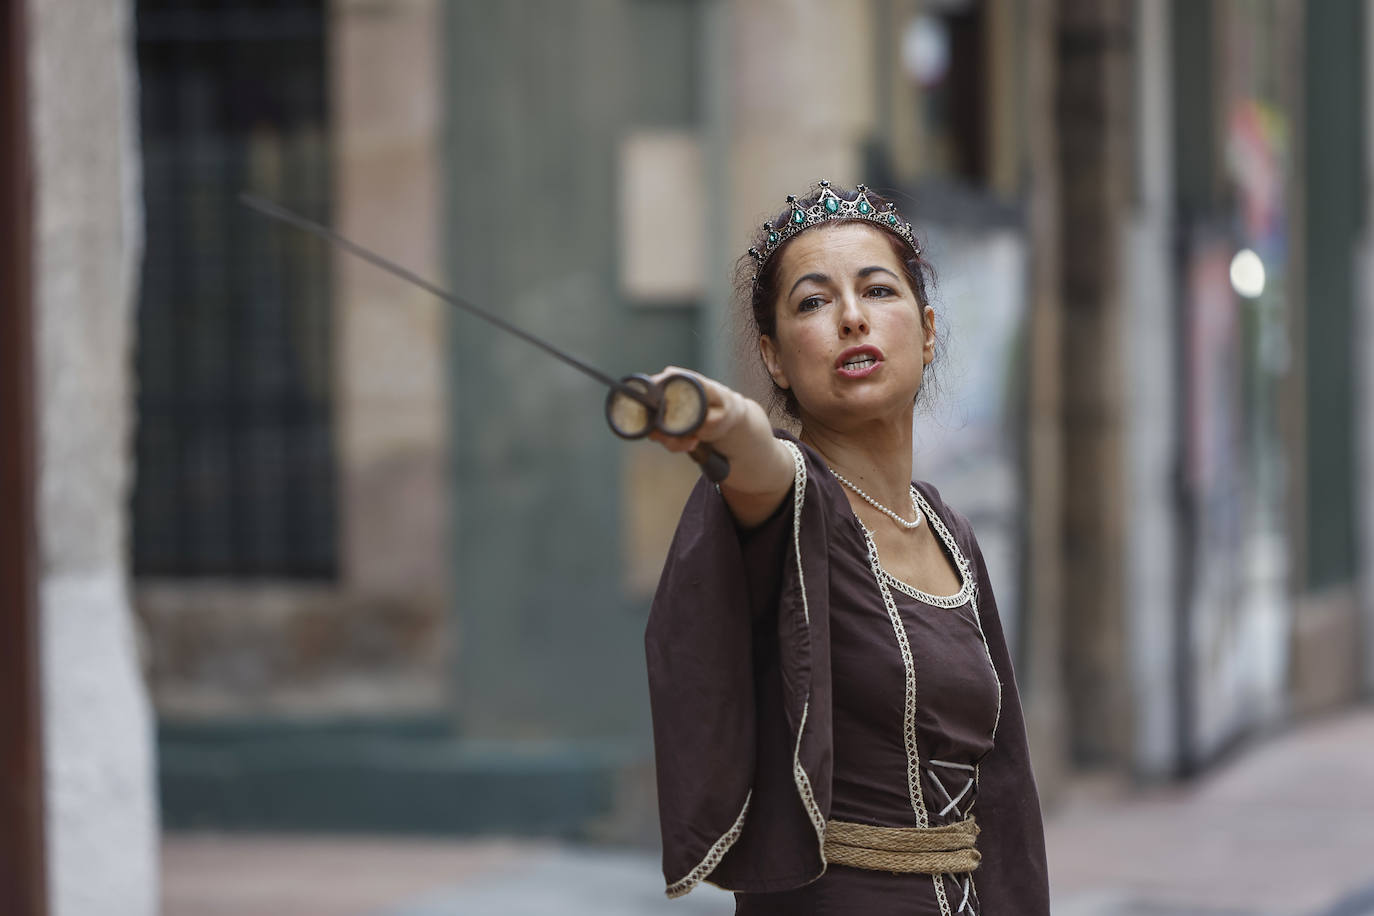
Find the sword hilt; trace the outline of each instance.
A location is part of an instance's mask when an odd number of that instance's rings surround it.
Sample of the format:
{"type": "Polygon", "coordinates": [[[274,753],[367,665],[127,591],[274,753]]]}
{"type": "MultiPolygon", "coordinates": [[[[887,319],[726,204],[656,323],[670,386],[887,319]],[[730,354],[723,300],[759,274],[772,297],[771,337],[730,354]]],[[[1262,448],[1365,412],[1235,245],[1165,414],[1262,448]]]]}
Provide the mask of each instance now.
{"type": "Polygon", "coordinates": [[[728,459],[707,443],[700,443],[688,453],[698,464],[708,480],[714,483],[720,483],[730,474],[730,467],[728,459]]]}

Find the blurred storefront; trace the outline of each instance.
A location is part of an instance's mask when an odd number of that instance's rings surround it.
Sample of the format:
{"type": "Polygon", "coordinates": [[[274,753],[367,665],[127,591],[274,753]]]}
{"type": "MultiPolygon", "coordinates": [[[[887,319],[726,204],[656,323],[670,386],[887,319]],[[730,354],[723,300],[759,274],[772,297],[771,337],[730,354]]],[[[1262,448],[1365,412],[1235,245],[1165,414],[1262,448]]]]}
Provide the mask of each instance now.
{"type": "MultiPolygon", "coordinates": [[[[1113,222],[1119,234],[1121,324],[1108,342],[1120,364],[1096,415],[1065,421],[1070,439],[1076,424],[1115,424],[1121,434],[1113,479],[1070,480],[1098,493],[1083,502],[1088,511],[1108,507],[1099,528],[1121,544],[1120,625],[1101,628],[1120,649],[1106,649],[1069,626],[1062,643],[1074,757],[1080,764],[1124,766],[1151,779],[1197,772],[1240,744],[1306,715],[1369,695],[1361,634],[1370,632],[1369,596],[1360,589],[1356,508],[1369,498],[1353,438],[1369,425],[1369,403],[1357,396],[1357,251],[1365,218],[1364,186],[1366,5],[1356,2],[1315,4],[1268,2],[1122,4],[1113,31],[1098,35],[1130,61],[1118,100],[1131,115],[1103,152],[1127,178],[1113,222]],[[1129,693],[1107,702],[1091,687],[1113,676],[1114,660],[1131,673],[1129,693]],[[1128,725],[1113,741],[1097,741],[1110,718],[1128,725]]],[[[1061,43],[1061,66],[1094,51],[1061,43]]],[[[1081,206],[1066,194],[1065,231],[1081,206]]],[[[1065,285],[1066,321],[1073,323],[1072,285],[1065,285]]],[[[1059,143],[1073,138],[1060,109],[1059,143]]],[[[1082,573],[1066,556],[1065,579],[1082,573]]]]}
{"type": "MultiPolygon", "coordinates": [[[[1358,595],[1356,513],[1365,484],[1357,468],[1354,435],[1369,420],[1355,393],[1356,247],[1364,220],[1362,152],[1368,115],[1362,102],[1364,7],[1361,3],[1304,4],[1276,1],[1255,3],[1174,4],[1156,26],[1171,53],[1171,115],[1141,125],[1143,135],[1163,126],[1172,137],[1172,248],[1178,310],[1173,368],[1177,381],[1176,601],[1171,663],[1173,700],[1173,743],[1172,755],[1135,754],[1140,768],[1185,773],[1202,767],[1236,744],[1299,716],[1367,694],[1359,637],[1370,625],[1358,595]]],[[[1142,679],[1141,703],[1155,705],[1155,724],[1166,718],[1161,690],[1142,679]]]]}
{"type": "Polygon", "coordinates": [[[1291,3],[1223,4],[1212,10],[1178,10],[1178,26],[1202,38],[1181,48],[1178,79],[1200,72],[1215,89],[1212,93],[1177,93],[1176,130],[1191,143],[1177,146],[1177,243],[1180,260],[1182,429],[1181,630],[1177,635],[1179,765],[1197,767],[1247,730],[1274,723],[1285,710],[1292,607],[1290,600],[1291,530],[1285,523],[1289,456],[1281,428],[1283,380],[1291,368],[1291,317],[1303,296],[1294,286],[1290,240],[1294,114],[1300,104],[1295,81],[1283,78],[1300,67],[1301,11],[1291,3]]]}

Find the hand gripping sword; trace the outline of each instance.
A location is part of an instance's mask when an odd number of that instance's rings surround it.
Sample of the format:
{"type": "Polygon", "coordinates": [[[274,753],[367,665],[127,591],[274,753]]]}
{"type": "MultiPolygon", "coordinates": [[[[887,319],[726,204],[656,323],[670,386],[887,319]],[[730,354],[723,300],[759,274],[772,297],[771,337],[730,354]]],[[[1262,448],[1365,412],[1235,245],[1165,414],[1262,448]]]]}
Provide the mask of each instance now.
{"type": "MultiPolygon", "coordinates": [[[[256,195],[241,193],[240,202],[264,215],[319,237],[427,291],[436,297],[525,341],[606,386],[605,416],[612,430],[624,439],[641,439],[654,430],[676,437],[691,436],[705,420],[708,407],[705,389],[697,378],[683,373],[672,373],[657,382],[645,375],[633,374],[617,380],[536,336],[473,304],[436,286],[418,275],[328,228],[256,195]]],[[[698,443],[689,453],[709,480],[718,483],[729,474],[728,460],[707,443],[698,443]]]]}

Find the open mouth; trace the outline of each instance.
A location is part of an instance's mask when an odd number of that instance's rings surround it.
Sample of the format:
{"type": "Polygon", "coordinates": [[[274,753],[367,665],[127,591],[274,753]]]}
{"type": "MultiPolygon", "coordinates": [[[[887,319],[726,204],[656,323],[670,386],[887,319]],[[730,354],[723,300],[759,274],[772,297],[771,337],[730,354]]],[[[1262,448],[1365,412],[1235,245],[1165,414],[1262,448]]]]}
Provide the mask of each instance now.
{"type": "Polygon", "coordinates": [[[835,368],[841,375],[852,378],[860,378],[868,375],[876,369],[883,359],[882,351],[875,346],[869,345],[864,345],[851,348],[841,353],[835,362],[835,368]]]}

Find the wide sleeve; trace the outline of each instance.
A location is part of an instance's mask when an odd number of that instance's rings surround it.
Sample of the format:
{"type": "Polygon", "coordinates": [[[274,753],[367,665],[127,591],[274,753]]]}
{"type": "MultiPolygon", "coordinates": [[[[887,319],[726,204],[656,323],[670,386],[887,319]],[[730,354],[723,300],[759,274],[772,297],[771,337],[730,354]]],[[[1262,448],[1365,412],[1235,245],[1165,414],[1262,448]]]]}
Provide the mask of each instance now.
{"type": "Polygon", "coordinates": [[[1001,708],[993,747],[979,767],[978,816],[980,830],[978,845],[982,858],[977,874],[985,877],[978,884],[980,897],[988,913],[1015,913],[1024,916],[1047,916],[1050,912],[1047,865],[1042,815],[1030,757],[1024,718],[1013,668],[987,568],[971,526],[964,520],[965,538],[975,576],[979,620],[1001,688],[1001,708]]]}
{"type": "Polygon", "coordinates": [[[821,845],[829,803],[831,759],[826,518],[819,500],[808,498],[808,461],[797,443],[785,439],[797,465],[793,488],[775,516],[753,531],[741,533],[715,485],[700,480],[684,508],[652,605],[645,635],[666,891],[671,898],[686,893],[704,879],[733,891],[770,891],[795,887],[819,876],[825,868],[821,845]]]}

